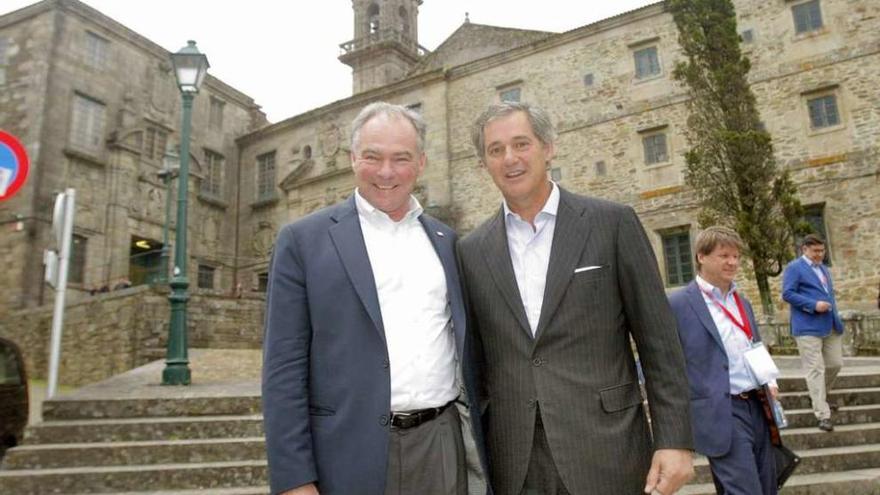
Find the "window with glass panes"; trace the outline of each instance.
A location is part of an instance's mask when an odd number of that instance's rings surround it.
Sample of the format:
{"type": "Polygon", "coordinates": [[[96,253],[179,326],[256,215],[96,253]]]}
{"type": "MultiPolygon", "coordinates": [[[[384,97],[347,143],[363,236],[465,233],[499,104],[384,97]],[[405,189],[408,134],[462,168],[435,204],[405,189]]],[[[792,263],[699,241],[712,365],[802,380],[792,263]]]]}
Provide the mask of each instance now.
{"type": "Polygon", "coordinates": [[[636,50],[633,52],[635,67],[635,76],[639,79],[659,75],[661,71],[657,48],[656,46],[651,46],[636,50]]]}
{"type": "Polygon", "coordinates": [[[275,151],[263,154],[257,157],[257,194],[258,200],[272,199],[275,195],[275,151]]]}
{"type": "Polygon", "coordinates": [[[223,175],[224,161],[224,157],[218,153],[206,149],[204,152],[204,166],[203,168],[205,175],[201,182],[201,186],[200,190],[202,194],[219,198],[222,194],[223,175]]]}
{"type": "Polygon", "coordinates": [[[694,277],[693,258],[691,250],[690,237],[689,231],[685,230],[661,233],[666,272],[667,286],[676,286],[683,285],[691,281],[694,277]]]}
{"type": "Polygon", "coordinates": [[[209,265],[199,264],[198,267],[198,277],[197,281],[198,285],[198,288],[209,289],[214,289],[214,276],[216,269],[215,267],[209,265]]]}
{"type": "Polygon", "coordinates": [[[209,123],[210,129],[222,130],[223,124],[223,117],[225,102],[217,98],[211,97],[210,102],[209,123]]]}
{"type": "Polygon", "coordinates": [[[840,124],[840,117],[837,105],[836,96],[832,94],[822,96],[808,99],[807,103],[809,114],[811,127],[816,129],[835,126],[840,124]]]}
{"type": "Polygon", "coordinates": [[[105,105],[95,100],[80,94],[75,94],[73,101],[73,113],[70,131],[70,144],[79,150],[94,153],[100,151],[103,145],[103,139],[105,124],[105,105]]]}
{"type": "Polygon", "coordinates": [[[644,136],[642,138],[644,153],[645,163],[649,165],[668,161],[668,157],[666,137],[666,133],[657,133],[644,136]]]}
{"type": "Polygon", "coordinates": [[[820,29],[823,25],[820,0],[812,0],[807,2],[792,6],[792,13],[797,34],[814,31],[820,29]]]}
{"type": "Polygon", "coordinates": [[[511,88],[505,89],[499,91],[499,100],[502,102],[521,102],[521,89],[522,88],[518,87],[511,88]]]}
{"type": "Polygon", "coordinates": [[[143,156],[149,160],[162,161],[166,150],[168,134],[166,131],[152,127],[148,127],[145,131],[144,138],[143,156]]]}
{"type": "Polygon", "coordinates": [[[109,44],[108,40],[94,33],[87,31],[85,39],[85,57],[87,64],[96,69],[102,69],[106,67],[108,58],[109,44]]]}
{"type": "Polygon", "coordinates": [[[73,234],[71,244],[71,253],[68,274],[68,282],[82,284],[85,279],[85,269],[87,249],[87,238],[81,235],[73,234]]]}

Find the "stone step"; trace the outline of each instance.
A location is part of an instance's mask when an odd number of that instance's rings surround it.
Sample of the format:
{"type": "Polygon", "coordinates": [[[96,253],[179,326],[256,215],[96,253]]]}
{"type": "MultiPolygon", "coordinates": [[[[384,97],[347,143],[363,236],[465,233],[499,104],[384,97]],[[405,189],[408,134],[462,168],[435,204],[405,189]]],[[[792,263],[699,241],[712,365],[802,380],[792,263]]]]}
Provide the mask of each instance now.
{"type": "Polygon", "coordinates": [[[59,468],[71,467],[164,464],[195,463],[249,460],[265,460],[265,443],[262,437],[252,438],[124,442],[94,443],[21,445],[8,451],[3,461],[3,468],[9,470],[59,468]]]}
{"type": "MultiPolygon", "coordinates": [[[[873,388],[880,387],[880,374],[871,374],[867,373],[855,374],[839,374],[833,386],[837,389],[862,388],[873,388]]],[[[806,383],[804,377],[782,377],[777,382],[781,392],[802,392],[807,391],[806,383]]]]}
{"type": "MultiPolygon", "coordinates": [[[[827,399],[830,404],[853,405],[880,404],[880,387],[868,387],[864,388],[849,388],[845,389],[841,388],[832,390],[827,399]]],[[[809,395],[806,391],[801,392],[788,392],[780,394],[784,409],[804,409],[812,407],[809,395]]]]}
{"type": "MultiPolygon", "coordinates": [[[[796,451],[802,460],[795,472],[800,475],[869,469],[880,468],[880,444],[851,445],[851,446],[812,449],[796,451]]],[[[707,458],[698,455],[694,462],[696,474],[693,484],[711,483],[712,479],[707,458]]]]}
{"type": "Polygon", "coordinates": [[[814,427],[799,428],[783,430],[783,441],[787,447],[796,451],[819,448],[838,447],[849,445],[880,444],[880,423],[838,425],[833,432],[826,432],[814,427]]]}
{"type": "MultiPolygon", "coordinates": [[[[877,495],[880,491],[880,468],[811,474],[794,474],[779,493],[783,495],[877,495]]],[[[680,489],[677,493],[681,495],[713,495],[717,493],[712,482],[697,484],[690,484],[680,489]]]]}
{"type": "Polygon", "coordinates": [[[261,400],[259,396],[238,396],[232,397],[153,398],[84,400],[60,398],[44,401],[42,408],[43,421],[62,420],[130,418],[145,417],[203,416],[214,415],[249,415],[261,413],[261,400]]]}
{"type": "MultiPolygon", "coordinates": [[[[868,404],[870,405],[850,406],[845,406],[840,408],[833,416],[834,425],[875,423],[880,421],[880,404],[868,404]]],[[[786,417],[789,422],[790,428],[816,427],[817,421],[811,409],[794,409],[792,410],[786,410],[786,417]]]]}
{"type": "Polygon", "coordinates": [[[262,415],[228,416],[172,417],[86,420],[62,420],[39,423],[28,428],[25,433],[25,444],[106,442],[111,441],[141,441],[158,440],[256,437],[264,435],[262,415]]]}
{"type": "Polygon", "coordinates": [[[150,487],[153,491],[186,490],[205,490],[224,489],[262,486],[267,483],[267,465],[265,460],[250,461],[124,466],[62,468],[31,470],[0,470],[0,492],[19,495],[43,495],[49,493],[114,493],[130,491],[134,487],[150,487]]]}

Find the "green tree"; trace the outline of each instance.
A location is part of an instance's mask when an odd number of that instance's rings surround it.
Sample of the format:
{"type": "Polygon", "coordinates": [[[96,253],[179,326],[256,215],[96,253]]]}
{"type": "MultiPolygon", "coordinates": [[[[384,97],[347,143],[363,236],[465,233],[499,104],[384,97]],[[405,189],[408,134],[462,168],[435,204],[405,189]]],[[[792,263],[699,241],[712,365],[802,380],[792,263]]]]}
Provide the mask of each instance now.
{"type": "Polygon", "coordinates": [[[787,171],[780,171],[775,161],[771,137],[761,124],[755,98],[747,78],[751,63],[741,52],[734,7],[731,0],[667,0],[667,8],[672,14],[679,33],[679,43],[686,59],[675,66],[674,78],[684,84],[689,93],[686,135],[691,149],[685,154],[686,162],[685,182],[694,190],[700,205],[699,223],[703,226],[718,224],[728,225],[739,233],[745,244],[744,255],[751,260],[765,316],[774,313],[768,278],[779,275],[787,261],[793,258],[793,236],[802,229],[802,210],[795,187],[787,171]]]}

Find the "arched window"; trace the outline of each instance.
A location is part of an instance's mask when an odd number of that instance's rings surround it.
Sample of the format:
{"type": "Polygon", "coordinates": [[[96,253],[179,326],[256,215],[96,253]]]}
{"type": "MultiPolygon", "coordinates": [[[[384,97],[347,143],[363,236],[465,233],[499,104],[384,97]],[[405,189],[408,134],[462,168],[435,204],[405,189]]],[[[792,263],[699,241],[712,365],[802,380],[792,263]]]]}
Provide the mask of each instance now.
{"type": "Polygon", "coordinates": [[[378,4],[372,3],[368,9],[367,14],[368,21],[369,23],[368,28],[370,34],[374,34],[378,32],[380,28],[379,13],[380,13],[378,4]]]}

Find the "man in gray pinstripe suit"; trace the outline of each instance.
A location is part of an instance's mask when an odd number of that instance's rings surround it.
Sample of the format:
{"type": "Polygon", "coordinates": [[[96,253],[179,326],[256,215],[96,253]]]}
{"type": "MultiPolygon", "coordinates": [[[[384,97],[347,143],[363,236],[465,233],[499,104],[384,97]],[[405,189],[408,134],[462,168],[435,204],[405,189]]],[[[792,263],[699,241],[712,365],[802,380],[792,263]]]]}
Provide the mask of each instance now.
{"type": "Polygon", "coordinates": [[[693,475],[688,393],[683,355],[650,244],[632,208],[570,193],[548,180],[546,171],[554,153],[555,130],[544,111],[524,103],[503,103],[490,106],[474,125],[473,141],[480,159],[505,199],[500,210],[460,243],[460,255],[468,299],[479,378],[479,406],[484,416],[490,478],[496,495],[539,494],[600,494],[673,493],[693,475]],[[645,376],[652,421],[650,429],[644,413],[630,337],[635,341],[645,376]]]}

